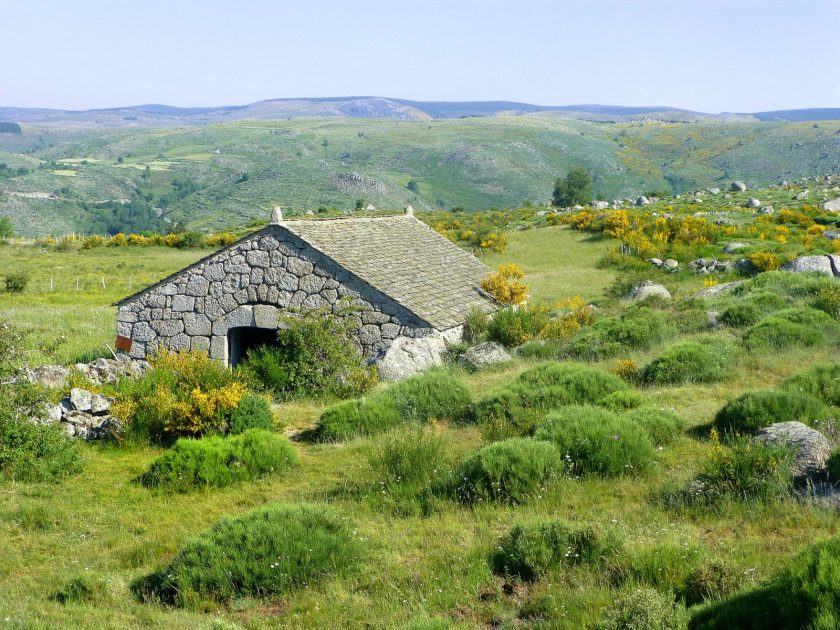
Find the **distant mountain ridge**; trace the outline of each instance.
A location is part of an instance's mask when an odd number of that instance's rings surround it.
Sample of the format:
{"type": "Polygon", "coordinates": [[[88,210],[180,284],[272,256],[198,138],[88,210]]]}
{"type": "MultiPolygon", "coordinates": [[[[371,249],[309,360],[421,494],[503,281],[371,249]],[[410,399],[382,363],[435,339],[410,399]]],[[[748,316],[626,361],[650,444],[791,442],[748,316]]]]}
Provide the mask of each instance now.
{"type": "Polygon", "coordinates": [[[811,121],[840,119],[840,108],[818,108],[730,114],[712,114],[665,106],[623,106],[590,104],[547,106],[508,101],[422,101],[370,96],[350,96],[345,97],[295,98],[269,99],[248,104],[213,107],[180,107],[157,104],[83,110],[67,110],[39,108],[0,107],[0,121],[23,123],[71,123],[106,126],[160,126],[206,124],[249,119],[262,120],[315,117],[376,118],[415,121],[503,115],[545,115],[599,121],[625,121],[635,119],[690,120],[719,118],[764,121],[811,121]]]}

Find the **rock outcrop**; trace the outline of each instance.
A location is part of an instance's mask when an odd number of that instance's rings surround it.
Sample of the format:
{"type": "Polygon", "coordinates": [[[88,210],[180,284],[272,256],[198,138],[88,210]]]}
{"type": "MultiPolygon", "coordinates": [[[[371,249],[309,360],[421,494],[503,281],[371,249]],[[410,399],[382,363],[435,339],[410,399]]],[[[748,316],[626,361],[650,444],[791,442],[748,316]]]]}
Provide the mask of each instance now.
{"type": "Polygon", "coordinates": [[[755,435],[753,439],[757,442],[770,445],[777,445],[789,447],[795,451],[795,456],[793,464],[794,474],[798,477],[808,477],[822,474],[825,470],[826,463],[832,451],[831,442],[820,432],[796,421],[788,421],[774,424],[759,430],[755,435]]]}
{"type": "Polygon", "coordinates": [[[458,358],[459,363],[471,370],[476,371],[488,367],[509,362],[513,359],[503,346],[495,342],[484,342],[471,347],[458,358]]]}

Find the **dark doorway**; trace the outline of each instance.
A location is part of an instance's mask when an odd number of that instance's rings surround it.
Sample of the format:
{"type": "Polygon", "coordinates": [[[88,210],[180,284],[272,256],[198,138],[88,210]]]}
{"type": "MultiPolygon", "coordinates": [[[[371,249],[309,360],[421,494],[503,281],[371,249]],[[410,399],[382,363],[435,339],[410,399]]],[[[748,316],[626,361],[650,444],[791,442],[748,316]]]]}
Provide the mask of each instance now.
{"type": "Polygon", "coordinates": [[[228,363],[230,367],[234,367],[244,359],[248,351],[259,346],[268,345],[275,345],[277,342],[277,331],[273,329],[250,327],[236,327],[228,330],[228,363]]]}

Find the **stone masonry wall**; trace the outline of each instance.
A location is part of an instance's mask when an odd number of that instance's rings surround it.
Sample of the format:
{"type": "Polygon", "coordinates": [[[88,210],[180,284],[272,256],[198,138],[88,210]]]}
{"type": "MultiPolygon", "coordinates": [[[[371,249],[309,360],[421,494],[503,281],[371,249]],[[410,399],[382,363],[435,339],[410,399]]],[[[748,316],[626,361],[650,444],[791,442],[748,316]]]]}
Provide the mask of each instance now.
{"type": "Polygon", "coordinates": [[[142,358],[159,345],[178,351],[191,349],[208,352],[214,358],[228,362],[227,332],[230,328],[244,326],[276,329],[278,314],[292,310],[309,310],[325,308],[337,313],[351,305],[355,307],[349,316],[354,320],[356,341],[363,356],[371,357],[385,351],[397,337],[422,337],[436,332],[411,313],[388,297],[365,284],[281,226],[270,226],[121,305],[117,317],[117,334],[132,339],[131,357],[142,358]]]}

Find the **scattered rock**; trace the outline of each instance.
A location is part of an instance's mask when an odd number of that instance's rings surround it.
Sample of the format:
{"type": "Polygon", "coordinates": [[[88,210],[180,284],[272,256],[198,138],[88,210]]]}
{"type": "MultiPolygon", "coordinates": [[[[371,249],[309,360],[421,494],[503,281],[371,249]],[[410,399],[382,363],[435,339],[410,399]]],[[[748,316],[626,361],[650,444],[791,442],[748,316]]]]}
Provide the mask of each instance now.
{"type": "Polygon", "coordinates": [[[101,394],[93,394],[89,391],[79,388],[72,388],[70,397],[62,399],[59,404],[46,409],[41,418],[32,420],[53,423],[61,423],[68,436],[88,440],[97,440],[120,435],[124,429],[121,422],[110,414],[111,407],[113,400],[101,394]]]}
{"type": "Polygon", "coordinates": [[[400,380],[434,366],[442,364],[446,348],[446,342],[438,336],[430,335],[425,337],[416,338],[398,337],[384,353],[377,357],[373,362],[378,368],[382,380],[400,380]]]}
{"type": "Polygon", "coordinates": [[[747,258],[742,258],[735,262],[734,268],[738,271],[745,274],[754,274],[757,272],[757,268],[753,262],[747,258]]]}
{"type": "Polygon", "coordinates": [[[749,208],[753,209],[757,209],[761,207],[761,203],[758,199],[754,198],[749,198],[746,204],[746,207],[749,208]]]}
{"type": "Polygon", "coordinates": [[[609,208],[609,202],[605,201],[595,201],[592,203],[592,207],[597,210],[604,210],[608,208],[609,208]]]}
{"type": "Polygon", "coordinates": [[[73,409],[83,412],[89,411],[91,410],[92,398],[91,392],[78,388],[72,388],[70,395],[70,400],[73,409]]]}
{"type": "Polygon", "coordinates": [[[679,267],[679,262],[674,259],[667,259],[661,264],[665,271],[672,272],[676,272],[679,267]]]}
{"type": "Polygon", "coordinates": [[[101,394],[95,394],[91,400],[91,406],[90,410],[93,415],[105,415],[110,411],[113,400],[101,394]]]}
{"type": "Polygon", "coordinates": [[[735,289],[735,288],[744,282],[740,280],[724,283],[705,288],[694,294],[694,297],[705,299],[713,298],[729,292],[735,289]]]}
{"type": "Polygon", "coordinates": [[[805,256],[799,256],[782,267],[783,271],[803,273],[812,272],[834,277],[834,272],[831,259],[826,255],[807,255],[805,256]]]}
{"type": "Polygon", "coordinates": [[[503,346],[495,342],[484,342],[470,348],[457,359],[469,369],[476,371],[486,367],[511,361],[512,359],[510,355],[503,346]]]}
{"type": "Polygon", "coordinates": [[[671,293],[662,285],[649,280],[645,280],[631,288],[625,297],[626,299],[635,300],[643,300],[653,296],[667,300],[671,300],[671,293]]]}
{"type": "Polygon", "coordinates": [[[714,188],[709,188],[708,190],[710,194],[715,195],[719,194],[721,191],[721,189],[716,187],[712,187],[714,188]]]}
{"type": "Polygon", "coordinates": [[[807,199],[809,195],[809,191],[808,190],[804,190],[796,195],[795,198],[796,201],[800,201],[805,200],[807,199]]]}
{"type": "Polygon", "coordinates": [[[741,242],[735,241],[726,244],[723,249],[723,252],[727,254],[731,254],[738,251],[738,250],[748,248],[749,246],[748,244],[741,242]]]}
{"type": "Polygon", "coordinates": [[[762,206],[759,210],[759,214],[766,215],[773,214],[775,209],[771,206],[762,206]]]}
{"type": "Polygon", "coordinates": [[[832,199],[827,200],[820,204],[820,207],[824,210],[832,212],[840,212],[840,196],[832,199]]]}
{"type": "Polygon", "coordinates": [[[57,365],[45,365],[32,369],[24,368],[22,371],[23,378],[34,384],[49,388],[63,388],[67,386],[67,380],[70,373],[70,369],[57,365]]]}
{"type": "Polygon", "coordinates": [[[836,240],[840,239],[840,229],[835,229],[831,230],[827,230],[822,233],[825,238],[829,240],[836,240]]]}
{"type": "Polygon", "coordinates": [[[825,467],[832,450],[831,444],[827,438],[818,431],[809,427],[799,421],[787,421],[774,424],[758,431],[753,439],[758,442],[768,445],[781,445],[793,448],[796,452],[793,466],[796,477],[803,477],[817,475],[825,471],[825,467]]]}
{"type": "Polygon", "coordinates": [[[747,187],[743,182],[739,181],[735,181],[731,183],[730,189],[733,191],[743,191],[747,190],[747,187]]]}
{"type": "Polygon", "coordinates": [[[642,206],[647,205],[650,203],[649,199],[645,196],[640,196],[634,202],[636,206],[642,206]]]}

